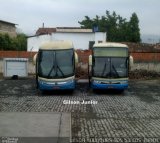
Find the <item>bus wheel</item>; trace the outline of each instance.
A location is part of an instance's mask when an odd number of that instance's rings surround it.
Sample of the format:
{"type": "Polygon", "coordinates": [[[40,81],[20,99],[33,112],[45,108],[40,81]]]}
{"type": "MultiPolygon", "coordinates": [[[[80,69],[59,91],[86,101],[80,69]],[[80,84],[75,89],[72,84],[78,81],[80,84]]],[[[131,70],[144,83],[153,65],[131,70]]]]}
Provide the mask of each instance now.
{"type": "Polygon", "coordinates": [[[68,91],[71,96],[73,95],[74,91],[74,89],[72,89],[68,91]]]}
{"type": "Polygon", "coordinates": [[[39,87],[39,84],[37,80],[36,81],[36,89],[40,88],[39,87]]]}
{"type": "Polygon", "coordinates": [[[121,94],[123,94],[124,90],[125,89],[120,89],[117,91],[121,94]]]}
{"type": "Polygon", "coordinates": [[[36,74],[36,88],[38,89],[39,88],[38,77],[36,74]]]}

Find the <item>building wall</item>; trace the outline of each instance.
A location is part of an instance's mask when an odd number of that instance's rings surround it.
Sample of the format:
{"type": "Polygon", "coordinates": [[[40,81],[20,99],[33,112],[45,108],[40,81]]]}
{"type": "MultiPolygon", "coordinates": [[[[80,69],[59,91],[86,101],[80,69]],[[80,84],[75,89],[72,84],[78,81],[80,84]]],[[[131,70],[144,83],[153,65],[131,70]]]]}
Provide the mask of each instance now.
{"type": "Polygon", "coordinates": [[[47,41],[62,40],[69,40],[73,42],[75,50],[76,49],[88,49],[89,47],[89,41],[105,41],[106,39],[106,33],[102,32],[94,33],[66,33],[56,32],[58,33],[54,33],[51,35],[44,35],[33,37],[28,38],[27,43],[28,44],[27,47],[27,51],[38,51],[40,45],[45,42],[47,41]]]}
{"type": "Polygon", "coordinates": [[[131,52],[130,54],[132,55],[134,60],[134,64],[131,69],[132,71],[137,70],[143,69],[144,70],[153,71],[160,72],[160,52],[131,52]]]}
{"type": "Polygon", "coordinates": [[[0,73],[3,73],[4,69],[3,57],[4,58],[28,58],[28,73],[30,74],[34,74],[35,72],[35,65],[33,63],[33,58],[36,53],[37,52],[33,52],[19,51],[0,51],[0,73]]]}
{"type": "Polygon", "coordinates": [[[13,37],[17,36],[16,32],[16,28],[15,25],[2,22],[0,22],[0,33],[7,33],[12,37],[13,37]]]}
{"type": "Polygon", "coordinates": [[[52,39],[55,40],[68,40],[72,41],[75,49],[88,49],[89,45],[89,41],[94,41],[94,34],[92,33],[84,33],[86,34],[82,33],[53,33],[52,35],[52,39]]]}
{"type": "Polygon", "coordinates": [[[131,54],[134,58],[134,62],[139,63],[140,62],[144,62],[145,63],[150,62],[155,63],[160,62],[160,52],[131,52],[131,54]]]}
{"type": "MultiPolygon", "coordinates": [[[[28,74],[35,74],[35,65],[31,62],[33,61],[29,61],[28,64],[28,74]]],[[[3,59],[0,59],[0,73],[4,73],[4,63],[3,59]]]]}
{"type": "Polygon", "coordinates": [[[29,60],[32,60],[33,56],[38,52],[33,52],[19,51],[0,51],[0,59],[7,58],[29,58],[29,60]]]}
{"type": "Polygon", "coordinates": [[[131,67],[131,71],[138,70],[143,70],[152,71],[159,72],[160,74],[160,63],[146,62],[148,63],[142,62],[140,63],[133,63],[135,64],[131,67]]]}
{"type": "Polygon", "coordinates": [[[52,38],[51,35],[40,35],[42,36],[37,36],[28,38],[27,41],[27,51],[30,52],[34,51],[38,51],[39,48],[41,44],[45,43],[43,42],[51,41],[52,38]]]}
{"type": "MultiPolygon", "coordinates": [[[[160,72],[160,52],[158,53],[152,53],[136,52],[138,53],[132,52],[134,53],[130,53],[133,57],[134,61],[133,68],[132,66],[131,70],[142,69],[144,69],[149,71],[153,71],[160,72]]],[[[29,71],[28,70],[29,74],[34,74],[35,72],[35,65],[34,67],[32,60],[33,60],[33,56],[37,53],[35,52],[17,51],[1,51],[0,54],[0,73],[2,73],[4,68],[3,67],[3,58],[27,58],[29,59],[29,63],[28,67],[29,71]]],[[[90,54],[91,56],[91,50],[76,50],[76,51],[78,55],[79,60],[78,67],[82,70],[84,74],[87,74],[88,68],[88,58],[90,54]]]]}
{"type": "MultiPolygon", "coordinates": [[[[134,63],[131,69],[131,70],[142,69],[148,70],[149,71],[153,71],[160,72],[160,53],[144,53],[138,52],[140,53],[131,53],[132,57],[133,55],[134,63]],[[149,60],[146,58],[149,57],[149,60]],[[153,56],[154,58],[154,59],[152,58],[153,56]],[[140,55],[142,56],[139,56],[140,55]]],[[[33,62],[33,56],[37,53],[35,52],[16,51],[1,51],[0,54],[0,73],[3,73],[3,58],[27,58],[29,59],[28,72],[30,74],[34,74],[35,72],[35,65],[34,67],[32,60],[33,62]]],[[[78,66],[83,70],[84,70],[87,75],[88,62],[88,58],[90,54],[91,56],[91,50],[76,50],[77,54],[78,54],[79,62],[78,66]]]]}

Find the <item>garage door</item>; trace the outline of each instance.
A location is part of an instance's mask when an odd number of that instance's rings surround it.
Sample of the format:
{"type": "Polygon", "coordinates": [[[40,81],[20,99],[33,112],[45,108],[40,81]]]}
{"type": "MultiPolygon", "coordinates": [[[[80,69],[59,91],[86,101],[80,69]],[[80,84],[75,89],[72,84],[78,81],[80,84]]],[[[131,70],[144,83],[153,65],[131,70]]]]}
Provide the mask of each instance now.
{"type": "Polygon", "coordinates": [[[5,60],[5,72],[4,70],[5,74],[3,74],[7,77],[12,77],[10,76],[17,75],[22,77],[26,77],[28,75],[27,68],[27,60],[15,59],[17,60],[13,59],[9,59],[5,60]]]}

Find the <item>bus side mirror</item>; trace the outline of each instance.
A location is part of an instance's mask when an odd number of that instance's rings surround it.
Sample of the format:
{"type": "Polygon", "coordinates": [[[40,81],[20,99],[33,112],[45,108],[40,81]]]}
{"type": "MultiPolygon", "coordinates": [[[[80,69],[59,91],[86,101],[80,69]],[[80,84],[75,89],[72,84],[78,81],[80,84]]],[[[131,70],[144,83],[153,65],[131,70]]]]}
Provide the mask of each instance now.
{"type": "Polygon", "coordinates": [[[90,73],[92,69],[92,55],[89,55],[88,68],[88,72],[90,73]]]}
{"type": "Polygon", "coordinates": [[[134,64],[134,60],[132,56],[130,54],[129,61],[129,67],[132,68],[134,64]]]}
{"type": "Polygon", "coordinates": [[[89,66],[92,66],[92,55],[89,55],[89,66]]]}
{"type": "Polygon", "coordinates": [[[74,53],[75,55],[75,66],[79,65],[78,64],[78,56],[76,52],[74,53]]]}
{"type": "Polygon", "coordinates": [[[36,65],[37,55],[36,53],[33,58],[33,65],[36,65]]]}

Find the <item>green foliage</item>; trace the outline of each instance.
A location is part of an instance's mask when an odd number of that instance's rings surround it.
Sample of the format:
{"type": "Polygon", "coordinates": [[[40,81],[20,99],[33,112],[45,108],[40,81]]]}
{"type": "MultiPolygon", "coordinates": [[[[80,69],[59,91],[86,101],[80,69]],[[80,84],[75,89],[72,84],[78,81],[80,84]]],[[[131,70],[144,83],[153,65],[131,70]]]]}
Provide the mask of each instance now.
{"type": "Polygon", "coordinates": [[[129,27],[129,32],[130,36],[129,37],[130,39],[129,40],[133,42],[140,42],[141,41],[140,37],[140,33],[139,35],[140,31],[138,23],[139,23],[138,17],[136,13],[133,13],[130,19],[129,24],[130,22],[129,27]]]}
{"type": "Polygon", "coordinates": [[[119,15],[118,16],[114,10],[113,13],[111,13],[108,11],[107,10],[105,16],[101,16],[96,15],[96,17],[92,19],[90,17],[86,16],[85,16],[84,20],[78,22],[81,26],[83,28],[90,28],[92,29],[94,25],[98,26],[100,32],[107,32],[107,41],[122,42],[140,42],[140,36],[139,21],[137,16],[136,13],[133,13],[129,21],[126,20],[126,18],[124,18],[119,15]]]}
{"type": "Polygon", "coordinates": [[[17,37],[13,37],[13,38],[11,37],[7,34],[0,34],[0,50],[11,50],[26,51],[27,49],[27,38],[25,34],[18,34],[17,37]]]}

